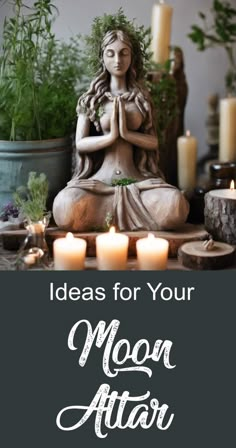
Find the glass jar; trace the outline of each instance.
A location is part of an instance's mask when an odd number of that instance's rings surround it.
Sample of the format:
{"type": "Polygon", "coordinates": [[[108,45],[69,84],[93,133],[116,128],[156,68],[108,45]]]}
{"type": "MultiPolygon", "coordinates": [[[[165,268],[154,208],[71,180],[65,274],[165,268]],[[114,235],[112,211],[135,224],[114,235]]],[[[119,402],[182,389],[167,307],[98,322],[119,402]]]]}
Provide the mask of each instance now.
{"type": "Polygon", "coordinates": [[[16,264],[16,270],[44,270],[49,268],[49,252],[47,243],[45,237],[46,227],[48,226],[51,214],[50,212],[45,214],[41,220],[35,222],[28,220],[25,223],[25,227],[27,231],[27,235],[22,244],[17,255],[16,264]]]}

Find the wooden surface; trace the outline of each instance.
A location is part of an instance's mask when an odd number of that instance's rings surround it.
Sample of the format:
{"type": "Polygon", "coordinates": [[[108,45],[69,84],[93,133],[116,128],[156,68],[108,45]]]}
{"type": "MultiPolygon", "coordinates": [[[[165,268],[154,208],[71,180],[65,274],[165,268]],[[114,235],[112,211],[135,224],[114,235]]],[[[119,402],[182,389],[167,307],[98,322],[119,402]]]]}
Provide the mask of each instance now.
{"type": "MultiPolygon", "coordinates": [[[[167,239],[169,242],[169,258],[176,258],[180,246],[185,242],[197,240],[203,240],[207,238],[208,234],[201,225],[186,224],[175,231],[154,231],[152,232],[155,236],[167,239]]],[[[19,244],[23,241],[26,235],[26,230],[23,229],[13,231],[9,230],[2,232],[3,243],[4,249],[16,250],[19,248],[19,244]]],[[[88,233],[78,233],[74,232],[74,236],[82,238],[87,241],[87,255],[90,257],[94,257],[96,253],[96,248],[95,244],[98,233],[94,232],[88,233]]],[[[147,231],[140,231],[136,232],[125,232],[129,237],[129,256],[136,256],[136,241],[141,238],[146,237],[148,233],[147,231]]],[[[52,250],[53,241],[58,238],[65,237],[67,232],[54,227],[46,229],[46,239],[51,252],[52,250]]]]}
{"type": "MultiPolygon", "coordinates": [[[[1,242],[1,237],[0,240],[0,271],[15,271],[14,263],[17,255],[17,251],[7,250],[3,248],[1,242]]],[[[167,270],[174,271],[188,271],[195,270],[186,267],[182,265],[181,261],[176,258],[168,259],[167,270]]],[[[96,261],[96,257],[87,257],[85,263],[85,270],[96,270],[97,268],[96,261]]],[[[130,257],[127,266],[127,270],[137,270],[137,261],[135,257],[130,257]]],[[[233,265],[227,269],[236,269],[236,259],[233,265]]],[[[53,262],[51,262],[49,269],[53,271],[53,262]]]]}
{"type": "MultiPolygon", "coordinates": [[[[175,234],[175,239],[173,239],[174,235],[174,232],[152,232],[157,235],[169,239],[172,257],[168,259],[167,270],[180,271],[185,271],[194,270],[197,268],[183,266],[182,261],[172,256],[175,252],[177,257],[178,248],[187,241],[193,241],[206,238],[206,233],[202,226],[191,225],[187,224],[185,228],[175,234]]],[[[20,241],[23,241],[26,235],[26,231],[23,229],[16,231],[8,231],[0,233],[0,270],[15,270],[14,263],[17,253],[17,249],[13,247],[17,244],[19,248],[20,241]],[[7,242],[7,247],[2,244],[7,242]],[[10,248],[15,250],[9,250],[10,248]]],[[[52,246],[53,239],[64,236],[66,232],[64,232],[56,228],[49,228],[47,231],[47,239],[50,245],[52,246]]],[[[97,270],[96,258],[92,256],[87,256],[85,264],[85,269],[90,270],[97,270]]],[[[135,247],[135,241],[139,238],[147,235],[147,232],[136,232],[128,234],[131,236],[131,252],[135,247]]],[[[127,266],[127,270],[136,270],[137,268],[136,256],[130,254],[127,266]]],[[[96,233],[91,234],[74,234],[78,236],[90,239],[90,243],[95,241],[96,233]]],[[[234,261],[234,265],[229,267],[228,269],[236,269],[236,258],[234,261]]],[[[51,259],[50,269],[53,270],[53,263],[51,259]]],[[[200,245],[204,242],[200,241],[200,245]]]]}

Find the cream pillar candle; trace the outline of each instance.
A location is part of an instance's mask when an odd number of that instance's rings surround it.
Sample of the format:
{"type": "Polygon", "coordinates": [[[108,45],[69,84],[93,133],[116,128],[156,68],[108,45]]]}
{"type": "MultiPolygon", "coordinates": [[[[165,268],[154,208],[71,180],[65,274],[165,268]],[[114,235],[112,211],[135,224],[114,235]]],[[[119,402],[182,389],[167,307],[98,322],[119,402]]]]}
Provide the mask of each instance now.
{"type": "Polygon", "coordinates": [[[113,226],[108,233],[103,234],[96,236],[96,251],[98,270],[125,270],[127,265],[128,245],[129,239],[127,235],[115,232],[115,228],[113,226]]]}
{"type": "Polygon", "coordinates": [[[236,97],[231,97],[220,100],[220,129],[219,160],[223,162],[236,161],[236,97]]]}
{"type": "Polygon", "coordinates": [[[160,0],[158,4],[153,5],[152,14],[152,26],[151,24],[152,33],[151,50],[153,53],[153,61],[157,63],[165,63],[169,58],[170,45],[171,33],[171,27],[173,8],[169,5],[160,0]]]}
{"type": "Polygon", "coordinates": [[[165,270],[167,267],[168,252],[169,246],[169,242],[162,238],[157,238],[152,234],[148,234],[148,237],[137,240],[136,244],[137,258],[138,262],[138,266],[140,270],[165,270]]]}
{"type": "Polygon", "coordinates": [[[187,131],[185,136],[179,137],[177,142],[178,152],[178,185],[181,190],[188,190],[193,189],[196,185],[196,175],[197,153],[197,141],[195,137],[191,136],[190,131],[187,131]]]}
{"type": "Polygon", "coordinates": [[[54,267],[55,270],[84,270],[84,265],[86,249],[87,245],[86,241],[80,238],[75,238],[72,233],[68,232],[65,238],[59,238],[54,241],[53,245],[54,267]]]}

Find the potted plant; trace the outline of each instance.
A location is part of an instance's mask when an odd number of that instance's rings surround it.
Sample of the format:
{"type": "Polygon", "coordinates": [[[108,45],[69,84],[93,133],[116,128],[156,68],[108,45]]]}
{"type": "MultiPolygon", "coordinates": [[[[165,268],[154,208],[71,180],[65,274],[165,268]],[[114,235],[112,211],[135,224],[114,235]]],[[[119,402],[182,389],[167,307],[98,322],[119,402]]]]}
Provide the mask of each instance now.
{"type": "Polygon", "coordinates": [[[51,202],[59,190],[64,187],[71,174],[71,145],[70,136],[73,131],[75,122],[75,110],[80,91],[84,71],[79,42],[79,36],[73,38],[67,43],[57,40],[52,30],[52,26],[58,12],[51,0],[39,0],[30,7],[25,5],[22,0],[12,0],[9,4],[13,5],[13,13],[12,17],[5,18],[2,45],[0,53],[0,207],[10,200],[13,192],[17,186],[26,183],[30,171],[45,172],[49,182],[49,202],[51,202]]]}

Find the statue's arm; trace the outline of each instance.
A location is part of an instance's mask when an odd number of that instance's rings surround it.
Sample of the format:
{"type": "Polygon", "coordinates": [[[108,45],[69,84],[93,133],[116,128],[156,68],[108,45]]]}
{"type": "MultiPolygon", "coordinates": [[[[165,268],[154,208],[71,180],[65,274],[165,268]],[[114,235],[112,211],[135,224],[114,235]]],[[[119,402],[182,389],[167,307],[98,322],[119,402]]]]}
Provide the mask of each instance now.
{"type": "Polygon", "coordinates": [[[119,103],[119,127],[120,135],[123,139],[127,141],[133,145],[140,147],[147,150],[154,150],[158,148],[158,141],[157,137],[154,132],[155,131],[151,129],[149,134],[142,133],[134,131],[131,131],[127,129],[125,109],[123,101],[120,98],[119,103]]]}
{"type": "Polygon", "coordinates": [[[117,100],[115,100],[111,120],[110,132],[107,134],[99,136],[90,136],[90,121],[88,117],[84,114],[79,114],[77,123],[76,134],[76,147],[79,152],[84,153],[88,153],[98,151],[112,145],[119,135],[118,120],[117,116],[118,114],[118,105],[117,100]]]}

